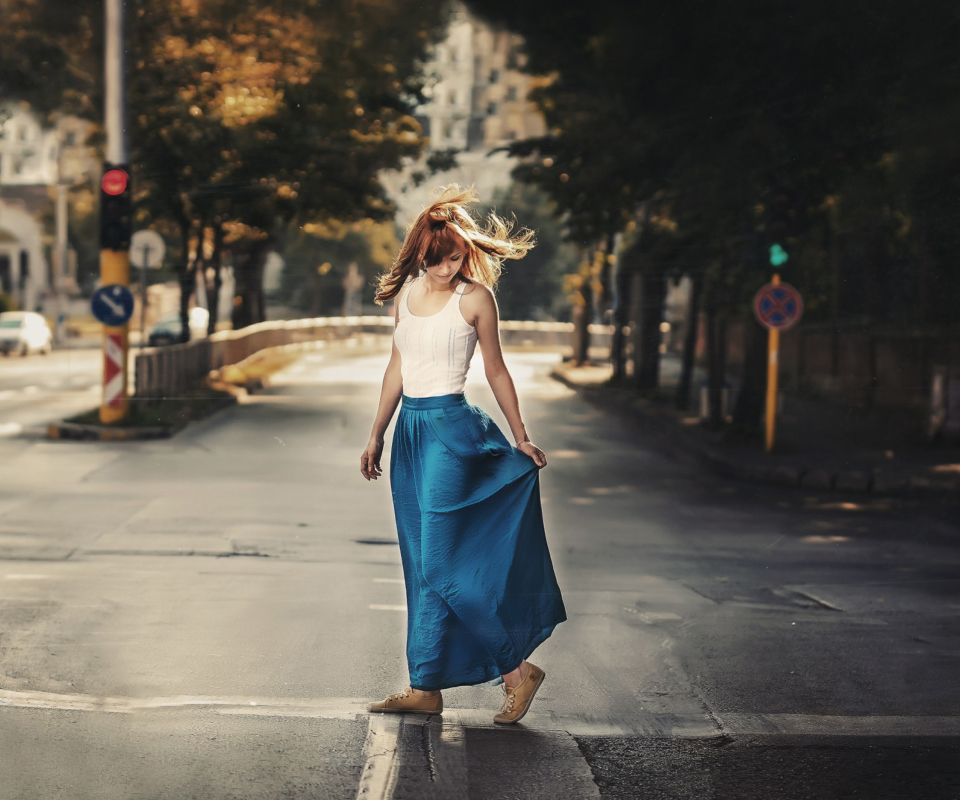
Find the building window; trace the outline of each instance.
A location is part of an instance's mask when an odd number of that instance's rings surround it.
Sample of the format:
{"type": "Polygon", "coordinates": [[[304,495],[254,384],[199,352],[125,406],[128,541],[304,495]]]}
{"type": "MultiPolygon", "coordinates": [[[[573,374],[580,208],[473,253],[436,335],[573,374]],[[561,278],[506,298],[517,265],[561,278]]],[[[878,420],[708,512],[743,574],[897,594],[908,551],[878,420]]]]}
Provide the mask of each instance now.
{"type": "Polygon", "coordinates": [[[512,86],[507,89],[507,93],[506,98],[509,101],[517,101],[517,87],[512,86]]]}
{"type": "Polygon", "coordinates": [[[66,134],[65,141],[65,145],[71,147],[76,145],[76,131],[71,131],[66,134]]]}
{"type": "Polygon", "coordinates": [[[489,81],[492,85],[499,81],[500,74],[498,69],[491,69],[489,81]]]}
{"type": "Polygon", "coordinates": [[[496,115],[498,111],[498,107],[496,102],[489,102],[487,109],[487,114],[491,116],[496,115]]]}
{"type": "Polygon", "coordinates": [[[516,70],[519,66],[518,61],[518,56],[515,50],[511,49],[507,54],[506,63],[506,69],[516,70]]]}

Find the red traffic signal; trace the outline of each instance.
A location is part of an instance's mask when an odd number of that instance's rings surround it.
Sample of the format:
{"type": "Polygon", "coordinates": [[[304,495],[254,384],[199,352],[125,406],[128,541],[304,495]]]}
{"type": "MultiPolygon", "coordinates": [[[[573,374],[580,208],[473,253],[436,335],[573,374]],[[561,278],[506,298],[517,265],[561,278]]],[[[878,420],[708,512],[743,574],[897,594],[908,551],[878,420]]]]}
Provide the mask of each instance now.
{"type": "Polygon", "coordinates": [[[130,241],[132,216],[130,168],[128,164],[114,164],[106,163],[101,181],[100,206],[100,241],[101,249],[116,251],[128,250],[130,241]]]}
{"type": "Polygon", "coordinates": [[[129,179],[128,173],[124,170],[115,168],[105,172],[102,178],[101,187],[106,194],[113,196],[117,196],[123,194],[127,187],[129,179]]]}

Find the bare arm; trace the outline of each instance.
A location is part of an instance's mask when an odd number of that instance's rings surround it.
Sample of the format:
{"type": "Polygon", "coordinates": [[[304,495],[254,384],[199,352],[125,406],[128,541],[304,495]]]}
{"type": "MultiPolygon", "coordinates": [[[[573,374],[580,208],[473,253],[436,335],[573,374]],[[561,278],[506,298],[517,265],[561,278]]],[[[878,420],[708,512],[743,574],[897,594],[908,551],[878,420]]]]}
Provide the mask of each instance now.
{"type": "Polygon", "coordinates": [[[376,480],[382,473],[380,462],[384,445],[384,435],[401,399],[402,389],[402,381],[400,368],[401,356],[394,341],[390,358],[384,376],[378,408],[368,443],[361,457],[361,474],[368,480],[376,480]]]}
{"type": "Polygon", "coordinates": [[[506,419],[519,449],[534,460],[538,467],[545,467],[547,462],[545,454],[531,442],[522,420],[516,388],[503,358],[499,334],[499,313],[493,293],[485,287],[476,285],[462,301],[465,318],[476,327],[483,358],[485,376],[506,419]]]}

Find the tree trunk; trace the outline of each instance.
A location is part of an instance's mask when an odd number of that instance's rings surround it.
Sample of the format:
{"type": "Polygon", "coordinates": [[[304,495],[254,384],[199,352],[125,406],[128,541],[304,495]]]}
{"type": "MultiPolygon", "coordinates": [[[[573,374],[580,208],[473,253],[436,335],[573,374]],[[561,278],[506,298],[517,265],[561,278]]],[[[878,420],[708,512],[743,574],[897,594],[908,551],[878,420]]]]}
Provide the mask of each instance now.
{"type": "Polygon", "coordinates": [[[182,256],[179,271],[180,301],[179,308],[181,325],[180,342],[184,343],[190,341],[189,314],[189,303],[194,290],[194,274],[190,257],[190,235],[192,231],[192,220],[186,217],[181,217],[180,222],[182,249],[182,256]]]}
{"type": "Polygon", "coordinates": [[[708,424],[713,427],[719,427],[725,423],[722,405],[723,390],[726,377],[726,321],[722,314],[723,297],[719,295],[720,291],[715,284],[706,284],[705,289],[705,300],[708,372],[708,424]]]}
{"type": "Polygon", "coordinates": [[[767,367],[768,337],[766,329],[751,319],[749,339],[744,357],[742,382],[733,415],[733,420],[735,424],[753,428],[759,425],[764,411],[767,379],[767,367]]]}
{"type": "Polygon", "coordinates": [[[573,361],[578,366],[585,364],[589,359],[589,350],[590,336],[588,327],[591,321],[593,304],[592,305],[593,294],[589,281],[585,281],[580,290],[582,301],[575,306],[572,313],[574,328],[574,346],[573,361]]]}
{"type": "Polygon", "coordinates": [[[600,268],[598,277],[599,291],[597,299],[597,313],[600,321],[604,322],[608,319],[607,312],[610,308],[611,300],[611,289],[613,266],[613,253],[615,245],[615,234],[609,234],[606,238],[602,248],[604,260],[600,268]]]}
{"type": "Polygon", "coordinates": [[[689,300],[688,317],[684,338],[681,368],[676,398],[676,407],[680,410],[685,410],[689,408],[695,363],[696,349],[698,335],[700,303],[703,285],[703,276],[699,272],[691,275],[691,287],[689,300]]]}
{"type": "Polygon", "coordinates": [[[639,350],[635,354],[636,361],[635,382],[636,388],[642,391],[655,390],[658,385],[659,375],[661,335],[660,326],[663,319],[663,310],[666,293],[666,282],[664,274],[660,268],[646,270],[641,273],[640,292],[640,315],[637,321],[639,350]]]}
{"type": "Polygon", "coordinates": [[[215,222],[213,231],[214,233],[213,250],[211,258],[211,264],[214,270],[214,277],[212,287],[208,292],[209,319],[208,324],[208,335],[216,332],[216,328],[219,317],[219,304],[222,285],[222,268],[223,234],[222,226],[219,222],[215,222]]]}
{"type": "Polygon", "coordinates": [[[725,423],[723,411],[723,393],[726,375],[726,320],[721,314],[714,313],[708,325],[709,350],[708,387],[709,409],[709,424],[714,427],[719,427],[725,423]]]}
{"type": "Polygon", "coordinates": [[[265,261],[272,245],[268,239],[251,242],[246,252],[236,259],[235,270],[237,280],[236,299],[233,311],[233,328],[239,329],[265,320],[265,300],[262,286],[265,261]]]}
{"type": "Polygon", "coordinates": [[[626,362],[624,329],[628,326],[629,321],[631,273],[629,272],[625,261],[621,261],[615,274],[616,292],[615,305],[613,309],[612,323],[614,328],[611,340],[610,360],[613,368],[612,380],[616,383],[626,381],[626,362]]]}

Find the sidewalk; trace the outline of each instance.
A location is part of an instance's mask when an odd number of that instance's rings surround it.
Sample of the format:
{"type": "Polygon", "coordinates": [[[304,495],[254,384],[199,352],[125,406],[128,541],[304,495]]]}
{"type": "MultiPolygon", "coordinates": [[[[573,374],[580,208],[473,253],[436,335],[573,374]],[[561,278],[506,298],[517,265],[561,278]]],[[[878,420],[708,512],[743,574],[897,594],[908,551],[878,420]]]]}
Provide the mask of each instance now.
{"type": "Polygon", "coordinates": [[[702,426],[694,410],[678,411],[671,401],[655,401],[639,397],[633,390],[604,386],[611,373],[609,365],[576,367],[566,362],[556,368],[551,376],[579,392],[585,399],[616,414],[625,416],[653,445],[685,451],[722,476],[763,484],[843,492],[866,493],[889,496],[960,498],[960,446],[945,444],[925,444],[919,430],[860,415],[853,411],[818,399],[786,397],[782,414],[778,418],[777,445],[774,453],[765,454],[760,436],[750,441],[732,436],[725,430],[715,431],[702,426]]]}

